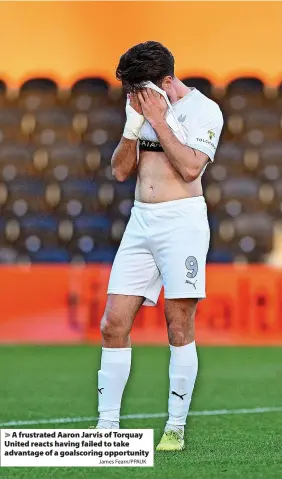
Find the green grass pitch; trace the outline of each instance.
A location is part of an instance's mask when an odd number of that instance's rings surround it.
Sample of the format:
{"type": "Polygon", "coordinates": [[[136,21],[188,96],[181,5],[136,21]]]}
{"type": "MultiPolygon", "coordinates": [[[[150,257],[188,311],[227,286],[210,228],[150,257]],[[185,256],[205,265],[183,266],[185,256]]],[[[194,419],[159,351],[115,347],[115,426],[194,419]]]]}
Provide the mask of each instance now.
{"type": "MultiPolygon", "coordinates": [[[[155,453],[155,469],[145,468],[0,468],[0,478],[36,479],[125,478],[183,479],[252,478],[282,478],[282,412],[212,416],[190,416],[186,433],[186,451],[177,453],[155,453]]],[[[15,420],[35,420],[66,417],[96,416],[97,395],[96,372],[99,366],[100,348],[89,346],[1,346],[0,351],[0,423],[15,420]]],[[[282,407],[282,348],[214,348],[204,347],[199,349],[199,374],[191,409],[192,411],[265,407],[282,407]]],[[[125,394],[122,414],[153,413],[165,412],[167,408],[168,370],[168,347],[134,347],[132,373],[125,394]]],[[[131,428],[154,428],[156,443],[160,438],[165,422],[165,418],[124,420],[120,426],[131,428]]],[[[88,428],[88,422],[69,424],[50,424],[25,427],[58,428],[88,428]]]]}

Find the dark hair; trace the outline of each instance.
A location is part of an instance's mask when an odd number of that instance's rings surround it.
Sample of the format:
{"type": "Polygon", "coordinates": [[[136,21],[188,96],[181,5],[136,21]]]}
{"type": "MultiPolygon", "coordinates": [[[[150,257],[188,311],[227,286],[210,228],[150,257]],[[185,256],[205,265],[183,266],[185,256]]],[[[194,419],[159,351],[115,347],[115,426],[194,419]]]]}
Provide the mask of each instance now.
{"type": "Polygon", "coordinates": [[[151,81],[159,86],[164,77],[169,76],[174,77],[174,58],[171,52],[159,42],[151,41],[146,41],[148,42],[138,44],[134,46],[121,56],[116,72],[117,79],[121,81],[124,88],[128,91],[136,91],[144,81],[151,81]]]}

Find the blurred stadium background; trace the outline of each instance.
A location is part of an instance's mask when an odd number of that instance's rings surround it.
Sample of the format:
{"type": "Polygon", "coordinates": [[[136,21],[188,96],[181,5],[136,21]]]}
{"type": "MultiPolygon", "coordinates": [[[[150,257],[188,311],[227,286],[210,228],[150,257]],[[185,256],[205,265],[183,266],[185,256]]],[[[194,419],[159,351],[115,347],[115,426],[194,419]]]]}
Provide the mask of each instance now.
{"type": "MultiPolygon", "coordinates": [[[[172,477],[187,478],[187,471],[195,478],[276,478],[282,476],[281,425],[282,263],[282,63],[282,3],[275,2],[0,2],[0,282],[1,286],[0,303],[0,427],[87,427],[96,413],[96,389],[93,379],[99,366],[100,348],[99,322],[103,311],[110,267],[130,214],[134,191],[134,178],[122,184],[113,180],[110,167],[111,155],[122,133],[124,121],[124,96],[113,75],[120,55],[133,44],[150,39],[162,41],[175,55],[177,75],[190,86],[194,86],[219,103],[224,113],[225,126],[214,164],[209,166],[204,176],[204,190],[208,205],[212,240],[208,259],[207,284],[208,299],[200,303],[197,318],[197,338],[201,366],[189,423],[188,454],[168,458],[157,454],[154,478],[172,477]]],[[[168,352],[161,298],[157,308],[141,308],[132,334],[135,346],[133,370],[123,407],[123,414],[134,414],[122,423],[123,427],[154,427],[157,441],[162,431],[167,403],[167,374],[168,352]]],[[[50,470],[27,470],[9,469],[9,478],[50,477],[50,470]]],[[[91,477],[93,471],[61,469],[56,477],[91,477]]],[[[125,477],[145,478],[152,472],[130,470],[125,477]]],[[[103,471],[103,477],[118,477],[108,469],[103,471]]]]}

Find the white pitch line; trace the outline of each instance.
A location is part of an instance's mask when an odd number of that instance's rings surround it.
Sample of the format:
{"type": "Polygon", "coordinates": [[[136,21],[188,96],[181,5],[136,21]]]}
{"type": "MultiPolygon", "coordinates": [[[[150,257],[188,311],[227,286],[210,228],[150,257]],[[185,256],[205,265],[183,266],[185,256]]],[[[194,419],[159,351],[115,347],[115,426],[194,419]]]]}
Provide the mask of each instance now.
{"type": "MultiPolygon", "coordinates": [[[[278,412],[282,412],[282,407],[256,407],[258,408],[246,409],[248,408],[238,409],[231,409],[211,410],[193,411],[189,412],[189,416],[210,416],[231,415],[252,414],[271,413],[278,412]]],[[[50,424],[65,424],[70,423],[91,422],[99,419],[96,417],[71,417],[67,418],[54,418],[48,419],[28,420],[24,420],[12,421],[0,423],[0,427],[21,426],[31,425],[50,424]]],[[[146,414],[132,414],[121,416],[121,419],[139,419],[162,418],[167,417],[167,413],[150,413],[146,414]]]]}

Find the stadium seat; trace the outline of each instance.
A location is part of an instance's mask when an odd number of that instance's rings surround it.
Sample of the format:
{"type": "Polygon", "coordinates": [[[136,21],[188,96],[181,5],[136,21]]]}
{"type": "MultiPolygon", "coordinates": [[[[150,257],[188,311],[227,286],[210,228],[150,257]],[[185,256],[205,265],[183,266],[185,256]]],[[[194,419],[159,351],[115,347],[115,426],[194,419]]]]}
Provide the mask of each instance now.
{"type": "Polygon", "coordinates": [[[61,142],[52,146],[48,150],[48,160],[49,158],[48,167],[46,170],[46,174],[52,176],[58,180],[61,179],[56,175],[56,171],[58,171],[58,167],[65,166],[67,169],[67,175],[80,176],[85,174],[84,163],[85,150],[79,145],[72,145],[66,142],[61,142]]]}
{"type": "Polygon", "coordinates": [[[60,248],[43,248],[38,251],[30,255],[31,258],[33,263],[69,263],[71,259],[71,255],[70,254],[66,249],[60,248]]]}
{"type": "Polygon", "coordinates": [[[2,80],[0,78],[0,103],[1,109],[7,102],[7,95],[6,97],[7,91],[7,87],[6,83],[2,80]]]}
{"type": "Polygon", "coordinates": [[[108,82],[102,78],[96,77],[89,77],[87,78],[83,78],[74,83],[71,89],[71,94],[69,102],[69,105],[72,111],[83,112],[87,112],[96,107],[100,107],[111,104],[111,99],[109,93],[110,88],[108,82]]]}
{"type": "Polygon", "coordinates": [[[100,77],[87,77],[81,79],[74,83],[74,84],[71,89],[72,94],[76,93],[80,92],[78,93],[86,92],[93,95],[94,96],[104,95],[108,95],[109,89],[110,88],[108,82],[104,79],[100,77]]]}
{"type": "Polygon", "coordinates": [[[218,249],[214,251],[210,251],[207,256],[207,263],[229,263],[233,262],[234,258],[234,255],[230,249],[222,250],[224,249],[218,249]]]}
{"type": "Polygon", "coordinates": [[[211,82],[207,79],[203,77],[187,77],[183,79],[182,78],[183,83],[187,86],[189,87],[193,87],[197,89],[202,93],[207,96],[210,97],[212,96],[212,86],[211,82]]]}
{"type": "Polygon", "coordinates": [[[26,81],[21,87],[19,92],[18,103],[19,107],[31,112],[38,110],[42,108],[47,108],[56,106],[57,102],[58,88],[56,84],[53,80],[46,78],[35,78],[26,81]]]}
{"type": "Polygon", "coordinates": [[[136,183],[134,180],[130,179],[122,183],[115,183],[115,192],[118,200],[119,199],[123,199],[128,198],[133,199],[136,183]]]}
{"type": "Polygon", "coordinates": [[[226,89],[226,93],[225,98],[226,100],[224,104],[233,110],[242,111],[246,109],[251,106],[258,106],[262,105],[265,101],[264,91],[264,87],[263,83],[260,79],[253,77],[241,77],[230,82],[226,89]]]}
{"type": "Polygon", "coordinates": [[[116,254],[117,250],[116,248],[97,248],[92,251],[86,255],[85,256],[86,262],[89,263],[112,263],[116,254]]]}
{"type": "Polygon", "coordinates": [[[46,214],[34,214],[32,215],[28,215],[22,218],[20,222],[21,228],[28,234],[34,233],[49,234],[54,235],[58,228],[58,221],[53,216],[46,214]]]}
{"type": "Polygon", "coordinates": [[[262,165],[276,165],[280,167],[281,167],[282,151],[282,140],[278,140],[266,142],[262,145],[260,150],[260,154],[262,165]]]}
{"type": "Polygon", "coordinates": [[[106,143],[101,145],[100,146],[95,148],[98,149],[101,155],[101,167],[106,167],[110,165],[111,158],[114,151],[118,144],[118,141],[109,141],[106,143]]]}
{"type": "Polygon", "coordinates": [[[239,172],[242,168],[243,164],[244,146],[243,144],[239,144],[234,141],[226,141],[219,146],[217,153],[216,160],[214,166],[220,164],[225,166],[229,171],[235,172],[239,172]]]}
{"type": "Polygon", "coordinates": [[[124,115],[112,107],[104,107],[90,111],[87,117],[88,119],[88,126],[87,131],[85,135],[85,140],[90,142],[98,146],[105,144],[107,142],[119,141],[121,137],[124,125],[124,115]]]}
{"type": "Polygon", "coordinates": [[[104,215],[98,215],[84,214],[77,217],[74,221],[74,225],[76,233],[80,235],[85,234],[92,236],[97,239],[106,239],[109,237],[111,230],[111,220],[104,215]]]}
{"type": "Polygon", "coordinates": [[[32,174],[33,170],[32,165],[32,147],[25,146],[13,143],[14,142],[7,142],[0,145],[0,170],[3,180],[9,181],[9,170],[14,172],[14,178],[19,175],[32,174]],[[8,174],[6,177],[6,173],[8,174]]]}
{"type": "Polygon", "coordinates": [[[234,177],[228,179],[222,183],[222,191],[224,198],[229,198],[238,199],[243,198],[246,202],[249,198],[252,202],[257,197],[259,189],[259,182],[254,179],[246,177],[234,177]]]}
{"type": "Polygon", "coordinates": [[[8,142],[21,141],[23,142],[25,137],[21,131],[21,122],[23,115],[22,111],[14,107],[10,108],[7,104],[6,107],[1,108],[0,113],[0,143],[6,141],[8,142]]]}
{"type": "Polygon", "coordinates": [[[22,200],[26,201],[30,210],[39,212],[43,210],[45,201],[44,202],[45,183],[44,181],[31,177],[30,178],[25,176],[26,177],[17,177],[6,183],[7,185],[9,200],[11,202],[18,200],[22,200]]]}
{"type": "Polygon", "coordinates": [[[11,247],[5,246],[1,246],[0,244],[0,264],[13,264],[17,262],[17,259],[18,253],[16,249],[11,247]]]}
{"type": "Polygon", "coordinates": [[[87,212],[90,212],[96,209],[98,189],[98,184],[91,179],[75,177],[69,177],[60,183],[61,193],[61,207],[62,211],[65,211],[72,215],[69,208],[74,212],[74,216],[76,216],[76,210],[78,215],[82,209],[87,212]],[[81,206],[79,211],[75,205],[78,205],[80,204],[81,206]]]}

